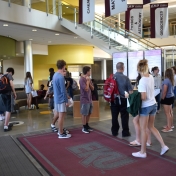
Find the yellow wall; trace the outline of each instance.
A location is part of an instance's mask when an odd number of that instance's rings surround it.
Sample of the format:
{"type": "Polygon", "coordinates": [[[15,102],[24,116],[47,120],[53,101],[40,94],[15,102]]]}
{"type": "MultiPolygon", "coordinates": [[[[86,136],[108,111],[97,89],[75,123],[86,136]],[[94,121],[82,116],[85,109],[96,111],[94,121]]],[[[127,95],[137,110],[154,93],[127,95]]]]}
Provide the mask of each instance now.
{"type": "Polygon", "coordinates": [[[62,1],[65,2],[71,5],[75,6],[79,6],[79,0],[66,0],[62,1]]]}
{"type": "Polygon", "coordinates": [[[16,56],[15,49],[16,51],[16,43],[14,39],[9,38],[2,36],[0,36],[0,55],[13,56],[13,57],[16,56]]]}
{"type": "Polygon", "coordinates": [[[49,68],[51,68],[51,67],[55,69],[55,72],[57,69],[56,64],[57,60],[62,59],[66,61],[67,65],[70,65],[77,64],[75,65],[90,64],[88,65],[93,64],[94,60],[93,59],[93,48],[92,46],[72,45],[55,45],[51,46],[48,46],[48,54],[47,56],[39,55],[35,55],[33,56],[34,80],[34,84],[35,88],[38,88],[38,80],[47,79],[48,79],[49,73],[49,68]]]}

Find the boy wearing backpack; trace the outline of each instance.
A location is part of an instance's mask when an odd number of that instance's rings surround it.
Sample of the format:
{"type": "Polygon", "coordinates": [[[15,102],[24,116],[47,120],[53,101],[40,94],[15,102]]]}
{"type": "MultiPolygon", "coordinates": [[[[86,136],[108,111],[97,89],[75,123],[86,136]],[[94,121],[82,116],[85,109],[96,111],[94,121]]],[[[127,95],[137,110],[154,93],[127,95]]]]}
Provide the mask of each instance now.
{"type": "Polygon", "coordinates": [[[18,98],[17,97],[14,87],[13,80],[14,70],[13,68],[9,68],[5,71],[7,72],[5,75],[1,76],[0,81],[0,92],[1,102],[2,100],[1,104],[5,105],[0,107],[0,111],[4,111],[5,113],[5,119],[4,128],[4,132],[6,132],[10,130],[9,123],[10,118],[11,114],[11,93],[13,92],[14,99],[18,98]]]}

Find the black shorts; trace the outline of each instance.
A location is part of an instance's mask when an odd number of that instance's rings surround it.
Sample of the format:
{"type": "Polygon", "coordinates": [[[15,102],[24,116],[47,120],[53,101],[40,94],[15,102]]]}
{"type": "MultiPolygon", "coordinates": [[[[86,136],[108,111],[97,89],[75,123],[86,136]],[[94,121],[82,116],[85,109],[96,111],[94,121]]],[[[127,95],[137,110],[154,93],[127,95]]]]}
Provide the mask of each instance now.
{"type": "MultiPolygon", "coordinates": [[[[4,112],[11,112],[11,95],[5,94],[1,94],[2,102],[4,106],[5,107],[2,107],[4,112]]],[[[0,107],[0,109],[1,109],[1,108],[0,107]]]]}
{"type": "Polygon", "coordinates": [[[170,98],[161,99],[161,104],[168,105],[172,105],[174,102],[175,97],[174,99],[174,97],[170,97],[170,98]]]}
{"type": "Polygon", "coordinates": [[[51,110],[55,109],[54,108],[54,98],[50,98],[49,105],[51,110]]]}

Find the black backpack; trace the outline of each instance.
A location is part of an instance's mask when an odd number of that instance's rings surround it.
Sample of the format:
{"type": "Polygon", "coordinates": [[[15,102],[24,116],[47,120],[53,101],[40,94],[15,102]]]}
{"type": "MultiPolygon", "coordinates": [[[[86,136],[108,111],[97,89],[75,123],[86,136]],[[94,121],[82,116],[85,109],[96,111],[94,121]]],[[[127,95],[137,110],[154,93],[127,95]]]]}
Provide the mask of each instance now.
{"type": "Polygon", "coordinates": [[[7,75],[2,75],[0,78],[0,94],[2,94],[6,93],[11,92],[12,89],[11,88],[9,79],[8,79],[7,75]]]}

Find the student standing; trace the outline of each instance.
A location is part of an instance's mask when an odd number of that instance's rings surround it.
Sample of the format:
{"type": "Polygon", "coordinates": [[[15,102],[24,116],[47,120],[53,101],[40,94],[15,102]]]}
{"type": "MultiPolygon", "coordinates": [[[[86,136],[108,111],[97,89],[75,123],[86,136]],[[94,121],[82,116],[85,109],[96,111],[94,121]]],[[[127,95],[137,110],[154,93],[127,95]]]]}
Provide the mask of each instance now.
{"type": "Polygon", "coordinates": [[[82,123],[83,125],[82,132],[87,133],[91,133],[89,132],[94,130],[89,126],[88,122],[89,123],[90,116],[92,112],[93,108],[92,101],[92,96],[91,91],[95,90],[94,89],[94,87],[91,81],[90,76],[91,72],[91,68],[87,66],[86,66],[84,67],[83,68],[83,74],[80,78],[79,85],[80,83],[80,102],[82,118],[82,123]]]}
{"type": "Polygon", "coordinates": [[[154,81],[153,76],[148,73],[148,61],[146,60],[140,60],[137,66],[137,71],[140,73],[142,78],[140,79],[138,87],[138,90],[141,94],[142,105],[140,111],[139,109],[140,119],[139,117],[141,132],[141,150],[138,152],[132,153],[132,154],[134,157],[145,158],[147,157],[146,151],[147,133],[147,126],[149,129],[161,144],[161,150],[160,155],[162,155],[166,153],[169,149],[165,144],[159,132],[154,126],[154,122],[157,109],[156,101],[154,95],[154,81]]]}
{"type": "Polygon", "coordinates": [[[33,109],[31,107],[32,98],[32,94],[33,86],[32,88],[33,80],[30,72],[26,72],[25,83],[25,91],[27,95],[27,105],[29,110],[33,109]]]}
{"type": "Polygon", "coordinates": [[[125,67],[124,68],[124,63],[120,62],[116,65],[117,72],[114,76],[116,80],[120,94],[120,104],[118,98],[116,98],[116,102],[111,102],[111,107],[112,121],[112,125],[111,129],[112,133],[113,136],[117,136],[120,127],[119,125],[118,118],[119,112],[121,115],[121,119],[123,131],[122,129],[122,135],[123,137],[127,137],[131,135],[129,131],[129,114],[127,111],[127,101],[125,97],[125,91],[131,94],[132,92],[133,94],[133,89],[130,81],[128,77],[123,74],[125,67]]]}
{"type": "Polygon", "coordinates": [[[65,85],[65,81],[64,76],[63,76],[65,71],[66,63],[64,60],[59,60],[58,59],[57,64],[58,71],[54,74],[52,84],[53,82],[54,100],[54,119],[58,119],[58,125],[59,129],[58,134],[58,138],[70,138],[71,136],[71,135],[66,133],[63,129],[64,120],[66,113],[66,108],[68,105],[68,100],[65,85]]]}
{"type": "Polygon", "coordinates": [[[167,120],[167,125],[162,128],[165,128],[161,131],[163,132],[172,132],[174,127],[173,124],[173,118],[172,105],[174,102],[174,77],[173,70],[170,68],[165,71],[165,78],[162,84],[162,95],[161,104],[163,104],[164,109],[167,120]]]}
{"type": "MultiPolygon", "coordinates": [[[[157,89],[161,89],[161,77],[159,73],[159,69],[156,65],[155,67],[153,67],[151,71],[152,71],[152,75],[154,79],[154,88],[157,89]]],[[[157,113],[159,113],[160,107],[160,103],[161,99],[160,92],[159,94],[155,96],[155,97],[157,104],[157,113]]]]}
{"type": "MultiPolygon", "coordinates": [[[[11,114],[11,96],[12,92],[15,100],[17,97],[14,87],[13,80],[14,70],[13,68],[9,68],[5,71],[7,72],[4,76],[7,78],[9,86],[7,86],[7,88],[3,91],[5,92],[1,92],[0,95],[2,99],[3,103],[5,106],[5,119],[4,128],[4,132],[6,132],[10,130],[9,123],[10,118],[11,114]]],[[[1,111],[1,106],[0,109],[1,111]]]]}
{"type": "MultiPolygon", "coordinates": [[[[2,111],[0,111],[0,121],[4,120],[5,119],[4,112],[2,111]]],[[[0,73],[0,79],[1,77],[2,75],[3,77],[3,73],[0,73]]]]}

